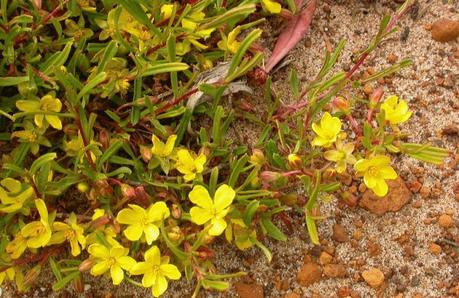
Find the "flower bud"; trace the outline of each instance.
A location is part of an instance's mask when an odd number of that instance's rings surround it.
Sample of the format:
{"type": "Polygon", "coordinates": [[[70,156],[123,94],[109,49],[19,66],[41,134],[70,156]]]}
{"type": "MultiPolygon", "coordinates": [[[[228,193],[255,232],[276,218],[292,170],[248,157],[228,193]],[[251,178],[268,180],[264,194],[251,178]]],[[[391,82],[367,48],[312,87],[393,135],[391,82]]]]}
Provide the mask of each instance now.
{"type": "Polygon", "coordinates": [[[109,132],[105,129],[101,129],[99,133],[99,141],[102,145],[103,148],[108,148],[110,144],[110,137],[109,132]]]}
{"type": "Polygon", "coordinates": [[[172,217],[176,219],[180,219],[182,214],[182,211],[180,207],[176,204],[172,204],[171,209],[171,213],[172,217]]]}
{"type": "Polygon", "coordinates": [[[127,184],[123,183],[120,186],[123,197],[130,198],[134,197],[136,193],[135,188],[127,184]]]}
{"type": "Polygon", "coordinates": [[[88,258],[89,259],[84,260],[81,264],[80,262],[79,269],[79,271],[82,272],[86,272],[90,270],[92,268],[93,264],[93,260],[88,258]]]}
{"type": "Polygon", "coordinates": [[[183,237],[184,236],[179,227],[175,226],[177,227],[173,227],[169,233],[168,231],[168,238],[174,241],[178,241],[182,239],[183,237]]]}
{"type": "Polygon", "coordinates": [[[146,146],[142,145],[139,146],[140,151],[140,155],[142,159],[144,162],[148,163],[152,157],[152,154],[151,147],[146,146]]]}
{"type": "Polygon", "coordinates": [[[253,149],[252,154],[250,157],[250,162],[257,165],[263,165],[265,162],[265,157],[262,150],[257,149],[253,149]]]}
{"type": "Polygon", "coordinates": [[[79,192],[84,193],[88,192],[89,190],[89,185],[85,182],[81,182],[77,184],[77,188],[79,192]]]}
{"type": "Polygon", "coordinates": [[[346,115],[350,114],[350,106],[348,100],[343,97],[339,96],[332,101],[332,106],[334,110],[335,111],[339,111],[345,114],[346,115]]]}
{"type": "Polygon", "coordinates": [[[298,169],[302,168],[302,161],[301,157],[300,157],[296,154],[289,154],[287,158],[289,166],[292,169],[298,169]]]}
{"type": "Polygon", "coordinates": [[[67,124],[63,127],[63,131],[65,135],[70,136],[77,136],[78,134],[78,127],[74,124],[67,124]]]}
{"type": "Polygon", "coordinates": [[[26,273],[25,277],[24,275],[23,285],[27,288],[33,285],[36,281],[41,271],[41,265],[36,265],[26,273]]]}
{"type": "Polygon", "coordinates": [[[282,178],[283,177],[281,173],[270,171],[264,171],[260,173],[260,177],[263,182],[266,183],[276,182],[277,180],[282,178]]]}
{"type": "Polygon", "coordinates": [[[80,294],[84,292],[84,286],[83,281],[81,275],[78,275],[73,281],[73,286],[76,293],[80,293],[80,294]]]}
{"type": "Polygon", "coordinates": [[[384,88],[380,87],[376,89],[375,89],[370,96],[369,101],[369,105],[370,109],[374,109],[379,102],[382,97],[384,93],[383,89],[384,88]]]}

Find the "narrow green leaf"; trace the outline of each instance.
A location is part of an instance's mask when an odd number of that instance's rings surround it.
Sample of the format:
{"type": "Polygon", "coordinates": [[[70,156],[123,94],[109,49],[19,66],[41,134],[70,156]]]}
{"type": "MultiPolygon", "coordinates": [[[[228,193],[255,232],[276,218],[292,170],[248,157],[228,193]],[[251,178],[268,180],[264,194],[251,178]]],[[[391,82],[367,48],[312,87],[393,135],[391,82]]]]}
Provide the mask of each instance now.
{"type": "Polygon", "coordinates": [[[252,219],[254,215],[255,215],[260,204],[261,203],[257,200],[252,200],[246,207],[246,208],[243,215],[243,220],[246,225],[249,226],[252,224],[252,219]]]}
{"type": "Polygon", "coordinates": [[[99,73],[88,82],[84,86],[80,91],[77,96],[77,100],[79,100],[88,93],[92,91],[92,89],[102,82],[107,78],[107,74],[106,72],[102,72],[100,73],[99,73]]]}
{"type": "Polygon", "coordinates": [[[262,226],[266,229],[268,235],[274,239],[275,239],[279,241],[285,241],[287,240],[287,236],[275,225],[272,222],[270,218],[266,215],[265,215],[261,217],[261,222],[262,226]]]}
{"type": "Polygon", "coordinates": [[[22,76],[18,77],[0,77],[0,87],[13,86],[17,85],[24,82],[28,82],[29,81],[29,77],[27,76],[22,76]]]}
{"type": "Polygon", "coordinates": [[[181,62],[173,62],[167,63],[158,63],[154,65],[150,65],[143,71],[139,74],[143,77],[148,76],[157,75],[157,74],[181,71],[188,69],[190,67],[186,64],[181,62]]]}

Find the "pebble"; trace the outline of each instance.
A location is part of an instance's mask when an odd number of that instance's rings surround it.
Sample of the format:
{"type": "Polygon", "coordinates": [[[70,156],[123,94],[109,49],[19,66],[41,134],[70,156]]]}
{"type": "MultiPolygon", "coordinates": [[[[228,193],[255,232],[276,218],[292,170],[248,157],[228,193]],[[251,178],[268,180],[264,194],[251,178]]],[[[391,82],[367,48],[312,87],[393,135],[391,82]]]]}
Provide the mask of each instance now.
{"type": "Polygon", "coordinates": [[[322,265],[326,265],[330,263],[331,263],[331,262],[333,258],[330,254],[324,251],[324,252],[321,253],[319,260],[322,265]]]}
{"type": "Polygon", "coordinates": [[[394,212],[400,210],[404,206],[411,200],[412,194],[402,179],[398,178],[399,179],[387,181],[389,188],[388,194],[384,197],[378,197],[370,190],[368,190],[364,193],[362,198],[359,203],[359,206],[373,213],[378,215],[382,215],[388,212],[394,212]]]}
{"type": "Polygon", "coordinates": [[[449,228],[453,226],[454,224],[453,220],[451,216],[447,214],[442,214],[438,219],[438,223],[441,227],[445,228],[449,228]]]}
{"type": "Polygon", "coordinates": [[[301,296],[299,294],[292,292],[287,294],[283,297],[286,298],[301,298],[301,296]]]}
{"type": "Polygon", "coordinates": [[[364,280],[365,280],[367,284],[374,288],[379,288],[377,287],[381,286],[384,281],[384,275],[382,271],[377,268],[371,268],[371,269],[363,271],[362,276],[364,280]]]}
{"type": "Polygon", "coordinates": [[[455,39],[459,36],[459,21],[451,20],[443,18],[438,20],[432,24],[431,33],[433,39],[439,42],[446,42],[451,41],[455,39]]]}
{"type": "Polygon", "coordinates": [[[333,227],[333,233],[332,238],[336,241],[341,243],[349,241],[349,237],[345,228],[344,227],[344,226],[337,224],[336,223],[333,227]]]}
{"type": "Polygon", "coordinates": [[[299,272],[297,276],[298,281],[301,285],[306,287],[320,280],[321,278],[322,272],[321,267],[317,264],[313,262],[308,262],[303,265],[299,272]]]}
{"type": "Polygon", "coordinates": [[[439,255],[440,254],[442,250],[441,246],[438,245],[432,242],[429,245],[429,250],[432,254],[437,255],[439,255]]]}
{"type": "Polygon", "coordinates": [[[236,292],[240,298],[264,298],[264,292],[263,287],[257,284],[253,283],[250,284],[241,282],[237,282],[234,284],[236,291],[236,292]]]}
{"type": "Polygon", "coordinates": [[[327,264],[329,265],[325,265],[323,269],[324,273],[327,277],[336,278],[342,278],[346,276],[347,274],[347,270],[345,266],[341,264],[327,264]]]}

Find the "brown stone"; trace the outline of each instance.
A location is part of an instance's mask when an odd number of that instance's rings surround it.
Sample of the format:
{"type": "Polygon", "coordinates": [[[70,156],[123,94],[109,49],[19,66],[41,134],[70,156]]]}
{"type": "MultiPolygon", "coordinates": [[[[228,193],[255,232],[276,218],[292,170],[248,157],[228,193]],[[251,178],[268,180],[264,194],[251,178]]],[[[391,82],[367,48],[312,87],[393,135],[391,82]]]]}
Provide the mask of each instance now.
{"type": "Polygon", "coordinates": [[[287,294],[283,297],[286,298],[301,298],[301,296],[299,294],[292,292],[287,294]]]}
{"type": "Polygon", "coordinates": [[[431,32],[432,36],[433,39],[440,42],[446,42],[451,41],[455,39],[459,36],[459,21],[444,19],[446,18],[442,18],[433,23],[431,32]]]}
{"type": "Polygon", "coordinates": [[[344,227],[344,226],[337,224],[336,223],[333,227],[333,233],[332,237],[335,241],[340,242],[345,242],[349,241],[349,237],[345,228],[344,227]]]}
{"type": "Polygon", "coordinates": [[[319,265],[313,262],[308,262],[303,265],[298,274],[297,277],[298,282],[303,286],[308,286],[320,280],[321,279],[322,271],[319,265]]]}
{"type": "Polygon", "coordinates": [[[346,268],[344,265],[340,264],[327,264],[329,265],[325,265],[323,269],[324,270],[324,274],[328,277],[337,278],[342,278],[346,276],[347,272],[346,268]]]}
{"type": "Polygon", "coordinates": [[[383,284],[384,280],[384,275],[382,271],[376,268],[372,268],[368,270],[365,270],[362,274],[363,279],[365,280],[367,284],[374,288],[377,288],[383,284]]]}
{"type": "Polygon", "coordinates": [[[322,265],[326,265],[330,263],[331,263],[331,262],[333,258],[330,254],[324,251],[324,252],[321,253],[319,260],[322,265]]]}
{"type": "Polygon", "coordinates": [[[454,224],[453,220],[451,216],[447,214],[442,214],[438,219],[438,223],[441,227],[445,228],[449,228],[453,226],[454,224]]]}
{"type": "Polygon", "coordinates": [[[364,193],[362,198],[359,203],[359,206],[369,211],[378,215],[382,215],[388,212],[394,212],[399,210],[411,200],[412,194],[402,179],[398,177],[398,179],[388,181],[389,190],[387,195],[383,197],[379,197],[374,194],[371,190],[368,190],[364,193]]]}
{"type": "Polygon", "coordinates": [[[251,284],[241,282],[237,282],[234,284],[236,291],[236,292],[240,298],[264,298],[264,292],[263,287],[259,285],[254,283],[249,283],[251,284]]]}
{"type": "Polygon", "coordinates": [[[437,255],[439,255],[440,254],[442,250],[441,246],[438,245],[432,242],[432,243],[429,244],[429,250],[432,254],[437,255]]]}

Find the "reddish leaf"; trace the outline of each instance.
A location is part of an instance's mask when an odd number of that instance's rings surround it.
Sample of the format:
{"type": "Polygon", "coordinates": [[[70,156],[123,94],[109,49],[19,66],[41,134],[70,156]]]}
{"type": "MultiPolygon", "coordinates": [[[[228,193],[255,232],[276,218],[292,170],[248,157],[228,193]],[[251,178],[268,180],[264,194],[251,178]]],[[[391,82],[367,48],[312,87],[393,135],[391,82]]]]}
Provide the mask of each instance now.
{"type": "MultiPolygon", "coordinates": [[[[279,36],[271,56],[268,60],[265,67],[265,71],[269,73],[278,62],[285,57],[292,48],[301,40],[308,30],[310,26],[312,19],[314,13],[316,8],[317,0],[311,0],[308,4],[306,8],[296,15],[291,18],[287,26],[279,36]]],[[[303,0],[296,0],[295,2],[298,8],[301,8],[303,0]]]]}

